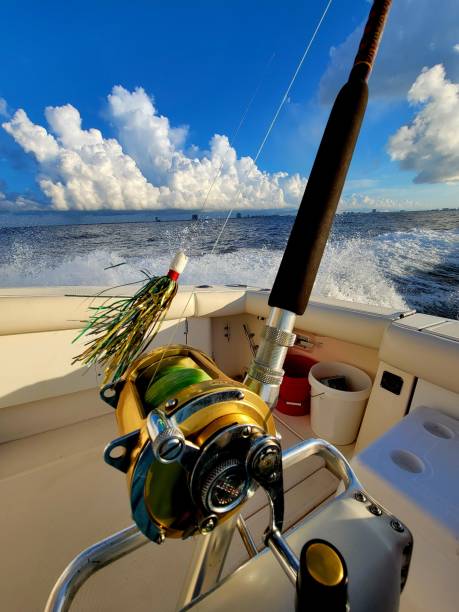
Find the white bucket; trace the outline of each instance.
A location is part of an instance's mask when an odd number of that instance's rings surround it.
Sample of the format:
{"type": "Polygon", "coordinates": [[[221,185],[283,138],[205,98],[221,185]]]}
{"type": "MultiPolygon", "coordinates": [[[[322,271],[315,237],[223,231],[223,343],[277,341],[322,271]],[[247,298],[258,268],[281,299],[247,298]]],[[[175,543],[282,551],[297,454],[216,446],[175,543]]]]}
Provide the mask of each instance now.
{"type": "Polygon", "coordinates": [[[372,381],[366,373],[353,366],[339,362],[319,362],[310,369],[308,380],[311,386],[311,428],[316,435],[336,445],[344,445],[351,444],[356,438],[363,415],[366,403],[371,391],[372,381]],[[345,376],[349,391],[344,391],[331,388],[321,383],[319,379],[340,375],[345,376]]]}

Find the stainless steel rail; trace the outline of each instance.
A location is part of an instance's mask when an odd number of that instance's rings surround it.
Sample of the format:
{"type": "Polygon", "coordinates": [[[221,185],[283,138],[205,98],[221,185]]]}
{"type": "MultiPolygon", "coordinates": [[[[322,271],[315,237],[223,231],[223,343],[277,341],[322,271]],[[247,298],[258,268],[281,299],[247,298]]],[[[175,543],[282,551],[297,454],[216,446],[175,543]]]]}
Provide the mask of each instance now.
{"type": "MultiPolygon", "coordinates": [[[[45,612],[67,612],[78,590],[92,574],[109,564],[150,542],[136,527],[133,525],[101,541],[82,552],[69,564],[57,581],[50,595],[45,608],[45,612]]],[[[179,606],[184,607],[199,595],[214,587],[219,581],[230,543],[237,524],[237,518],[233,517],[214,530],[211,534],[199,537],[188,575],[179,599],[179,606]]],[[[361,485],[343,455],[325,440],[312,439],[303,442],[283,452],[283,465],[285,469],[315,454],[322,456],[325,460],[327,467],[339,478],[343,481],[346,489],[353,488],[360,489],[361,485]]],[[[271,525],[265,542],[271,549],[291,580],[298,570],[298,561],[278,531],[271,525]]]]}
{"type": "Polygon", "coordinates": [[[46,603],[45,612],[67,612],[70,608],[72,602],[79,589],[92,574],[122,557],[150,542],[139,530],[135,524],[125,529],[112,535],[88,548],[77,556],[66,568],[57,581],[46,603]]]}
{"type": "Polygon", "coordinates": [[[346,459],[338,449],[326,441],[321,439],[315,439],[313,438],[300,443],[290,448],[282,453],[283,468],[286,469],[304,459],[316,454],[320,456],[325,460],[326,466],[335,476],[344,482],[345,489],[357,487],[361,486],[354,472],[346,459]]]}
{"type": "Polygon", "coordinates": [[[258,553],[257,548],[252,536],[242,515],[239,515],[237,522],[237,528],[247,552],[251,558],[255,557],[258,553]]]}
{"type": "Polygon", "coordinates": [[[214,529],[209,535],[203,536],[198,536],[195,549],[191,560],[187,576],[180,594],[177,606],[179,611],[180,610],[201,594],[207,592],[219,582],[228,551],[235,529],[237,519],[237,515],[235,515],[214,529]]]}
{"type": "Polygon", "coordinates": [[[299,568],[299,561],[277,528],[274,528],[269,534],[266,540],[266,543],[273,553],[276,559],[293,585],[295,585],[299,568]]]}
{"type": "MultiPolygon", "coordinates": [[[[319,455],[325,460],[326,466],[337,478],[343,481],[346,495],[350,489],[360,490],[361,486],[351,467],[339,450],[324,440],[320,439],[310,439],[292,447],[283,453],[283,469],[287,468],[302,460],[314,455],[319,455]]],[[[299,561],[277,528],[272,504],[270,504],[271,510],[270,525],[265,535],[265,543],[271,550],[290,581],[295,585],[299,566],[299,561]]]]}

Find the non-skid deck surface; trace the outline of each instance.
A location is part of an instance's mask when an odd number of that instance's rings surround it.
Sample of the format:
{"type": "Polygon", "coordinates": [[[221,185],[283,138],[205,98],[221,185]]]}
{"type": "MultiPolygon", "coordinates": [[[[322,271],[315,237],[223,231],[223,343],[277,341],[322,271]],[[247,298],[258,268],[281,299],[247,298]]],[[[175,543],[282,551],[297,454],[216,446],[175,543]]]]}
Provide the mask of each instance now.
{"type": "MultiPolygon", "coordinates": [[[[131,523],[125,477],[102,461],[104,445],[117,435],[113,415],[101,417],[6,444],[0,445],[0,516],[1,520],[0,545],[3,552],[0,562],[0,609],[10,612],[41,612],[55,580],[70,560],[83,549],[131,523]]],[[[168,540],[161,546],[147,545],[96,574],[80,591],[72,607],[72,612],[173,611],[195,544],[194,540],[182,541],[168,540]]],[[[285,471],[284,477],[286,494],[286,524],[288,528],[334,493],[338,484],[336,478],[326,470],[321,458],[313,457],[285,471]]],[[[257,543],[261,548],[261,536],[268,522],[265,494],[260,489],[243,508],[243,515],[257,543]]],[[[281,417],[276,420],[285,449],[310,436],[303,417],[281,417]]],[[[245,561],[248,556],[237,533],[229,553],[225,569],[226,574],[245,561]]]]}

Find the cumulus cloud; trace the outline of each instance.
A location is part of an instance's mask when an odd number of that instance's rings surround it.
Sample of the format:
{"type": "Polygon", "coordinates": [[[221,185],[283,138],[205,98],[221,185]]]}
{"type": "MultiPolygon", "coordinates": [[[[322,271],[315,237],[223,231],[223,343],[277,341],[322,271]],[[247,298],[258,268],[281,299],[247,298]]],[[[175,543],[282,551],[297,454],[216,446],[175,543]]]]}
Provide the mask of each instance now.
{"type": "MultiPolygon", "coordinates": [[[[459,28],[459,3],[455,0],[438,0],[434,3],[430,0],[397,0],[392,6],[370,84],[371,98],[398,99],[404,96],[423,66],[443,63],[452,79],[459,79],[459,63],[457,59],[459,28]]],[[[346,80],[360,40],[364,24],[362,23],[339,45],[331,49],[329,64],[320,84],[320,97],[323,102],[330,103],[334,98],[338,90],[346,80]]]]}
{"type": "Polygon", "coordinates": [[[298,205],[306,180],[297,174],[290,176],[283,172],[269,173],[261,171],[251,157],[239,157],[226,136],[217,134],[212,137],[208,152],[201,152],[195,147],[184,148],[188,131],[186,127],[172,127],[167,117],[159,115],[153,101],[141,87],[131,92],[117,85],[108,97],[108,116],[115,129],[118,139],[106,139],[98,129],[83,130],[80,114],[74,106],[48,107],[45,112],[49,129],[31,122],[24,110],[20,108],[9,121],[3,123],[3,127],[25,151],[32,154],[39,163],[40,172],[38,182],[44,194],[49,197],[54,208],[60,210],[88,210],[111,209],[121,210],[170,208],[199,209],[205,206],[212,209],[247,208],[278,208],[298,205]]]}
{"type": "Polygon", "coordinates": [[[174,165],[177,161],[177,150],[183,146],[188,132],[188,127],[172,128],[167,117],[159,115],[153,101],[142,88],[137,88],[133,93],[120,86],[115,86],[108,98],[109,117],[116,128],[119,141],[126,152],[135,159],[137,164],[145,176],[156,184],[165,184],[169,175],[173,170],[174,165]]]}
{"type": "Polygon", "coordinates": [[[459,182],[459,84],[449,81],[446,77],[444,65],[439,64],[429,69],[424,68],[410,89],[408,95],[409,103],[420,107],[411,123],[400,128],[389,140],[388,150],[392,160],[399,162],[402,169],[413,170],[417,172],[414,182],[421,183],[459,182]]]}
{"type": "Polygon", "coordinates": [[[3,124],[3,127],[27,153],[32,153],[36,158],[38,162],[44,163],[53,159],[57,156],[59,148],[57,143],[53,136],[47,133],[46,129],[40,126],[33,124],[27,116],[24,110],[19,109],[10,121],[3,124]]]}
{"type": "Polygon", "coordinates": [[[54,135],[50,134],[44,127],[33,124],[22,109],[18,110],[10,121],[3,124],[4,128],[26,152],[32,153],[41,166],[38,182],[44,194],[49,197],[54,208],[60,210],[76,209],[80,210],[146,208],[154,208],[157,202],[159,190],[147,182],[132,158],[124,154],[118,142],[113,139],[104,139],[100,131],[93,129],[84,131],[81,127],[81,118],[78,111],[70,105],[59,107],[47,107],[45,114],[54,135]]]}

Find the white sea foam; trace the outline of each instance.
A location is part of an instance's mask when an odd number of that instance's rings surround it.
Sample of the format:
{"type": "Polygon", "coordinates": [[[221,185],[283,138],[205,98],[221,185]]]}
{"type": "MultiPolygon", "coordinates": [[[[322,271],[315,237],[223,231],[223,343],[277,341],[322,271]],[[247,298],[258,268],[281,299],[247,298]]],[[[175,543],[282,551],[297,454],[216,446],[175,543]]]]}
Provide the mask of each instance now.
{"type": "MultiPolygon", "coordinates": [[[[318,294],[356,302],[386,306],[398,309],[414,307],[421,311],[427,307],[431,310],[441,301],[450,303],[453,308],[457,297],[457,287],[448,278],[448,269],[459,268],[459,233],[454,231],[415,230],[408,232],[392,232],[369,238],[338,239],[330,242],[323,259],[314,290],[318,294]]],[[[0,265],[0,285],[5,286],[95,285],[114,286],[142,279],[141,270],[146,270],[153,275],[164,274],[169,265],[172,253],[130,257],[124,265],[107,270],[103,268],[124,262],[118,253],[102,249],[83,254],[71,254],[57,261],[50,261],[48,257],[38,262],[33,249],[20,246],[15,248],[9,263],[0,265]]],[[[230,252],[191,258],[182,278],[182,284],[241,284],[260,287],[271,287],[282,256],[281,251],[264,248],[243,248],[230,252]]],[[[449,316],[457,316],[457,311],[449,316]]]]}

